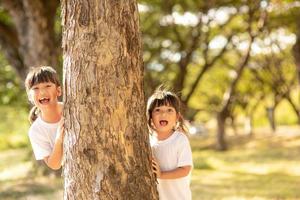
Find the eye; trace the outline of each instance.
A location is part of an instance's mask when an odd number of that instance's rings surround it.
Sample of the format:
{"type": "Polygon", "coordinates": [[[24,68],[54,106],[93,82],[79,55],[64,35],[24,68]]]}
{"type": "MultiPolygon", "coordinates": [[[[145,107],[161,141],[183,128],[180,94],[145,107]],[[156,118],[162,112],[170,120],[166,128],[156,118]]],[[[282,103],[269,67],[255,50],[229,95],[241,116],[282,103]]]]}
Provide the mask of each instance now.
{"type": "Polygon", "coordinates": [[[174,109],[170,108],[168,109],[167,110],[168,113],[173,113],[174,111],[174,109]]]}
{"type": "Polygon", "coordinates": [[[159,108],[155,108],[153,111],[153,112],[157,112],[155,113],[160,112],[160,109],[159,108]]]}
{"type": "Polygon", "coordinates": [[[33,91],[40,89],[37,87],[33,87],[30,89],[35,90],[33,91]]]}
{"type": "Polygon", "coordinates": [[[53,86],[51,84],[47,84],[46,87],[48,88],[53,86]]]}

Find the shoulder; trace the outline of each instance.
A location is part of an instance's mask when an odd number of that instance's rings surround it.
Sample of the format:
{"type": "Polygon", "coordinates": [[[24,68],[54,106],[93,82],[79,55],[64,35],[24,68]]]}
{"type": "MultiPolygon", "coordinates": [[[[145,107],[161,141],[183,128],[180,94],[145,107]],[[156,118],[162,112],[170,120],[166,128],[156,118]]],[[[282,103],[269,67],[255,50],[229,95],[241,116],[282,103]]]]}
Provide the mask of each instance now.
{"type": "Polygon", "coordinates": [[[29,132],[34,131],[38,129],[39,129],[39,128],[41,125],[39,116],[31,125],[29,129],[29,132]]]}
{"type": "Polygon", "coordinates": [[[189,141],[188,137],[187,136],[187,135],[180,131],[177,131],[173,134],[176,134],[176,139],[179,140],[189,141]]]}
{"type": "Polygon", "coordinates": [[[157,141],[158,141],[156,137],[154,135],[150,134],[149,135],[150,146],[152,147],[156,145],[157,145],[157,141]]]}
{"type": "Polygon", "coordinates": [[[31,125],[29,129],[29,130],[28,134],[30,138],[35,137],[36,137],[41,134],[38,133],[40,133],[43,126],[43,124],[41,122],[40,118],[38,117],[31,125]]]}
{"type": "Polygon", "coordinates": [[[187,135],[182,132],[178,131],[177,131],[173,134],[176,134],[176,143],[182,145],[189,145],[189,140],[187,136],[187,135]]]}

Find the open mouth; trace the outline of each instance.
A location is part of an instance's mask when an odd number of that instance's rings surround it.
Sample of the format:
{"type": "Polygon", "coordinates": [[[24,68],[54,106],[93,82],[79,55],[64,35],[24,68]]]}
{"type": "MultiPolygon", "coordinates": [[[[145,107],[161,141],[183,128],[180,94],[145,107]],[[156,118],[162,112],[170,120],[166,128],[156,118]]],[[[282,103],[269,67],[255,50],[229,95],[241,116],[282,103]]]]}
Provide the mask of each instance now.
{"type": "Polygon", "coordinates": [[[160,120],[159,122],[161,126],[166,126],[168,123],[168,121],[166,120],[160,120]]]}
{"type": "Polygon", "coordinates": [[[42,104],[47,104],[50,100],[50,98],[42,98],[38,100],[40,101],[39,102],[42,104]]]}

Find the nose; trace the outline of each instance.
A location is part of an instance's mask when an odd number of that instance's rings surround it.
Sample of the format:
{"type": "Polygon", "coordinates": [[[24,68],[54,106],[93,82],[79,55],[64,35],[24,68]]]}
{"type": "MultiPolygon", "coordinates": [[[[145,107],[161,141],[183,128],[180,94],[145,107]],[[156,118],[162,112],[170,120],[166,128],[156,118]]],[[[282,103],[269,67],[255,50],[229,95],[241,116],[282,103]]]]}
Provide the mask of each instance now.
{"type": "Polygon", "coordinates": [[[163,116],[167,115],[167,111],[162,110],[161,112],[161,116],[163,116]]]}
{"type": "Polygon", "coordinates": [[[40,94],[42,94],[42,95],[46,93],[46,89],[42,88],[40,90],[40,94]]]}

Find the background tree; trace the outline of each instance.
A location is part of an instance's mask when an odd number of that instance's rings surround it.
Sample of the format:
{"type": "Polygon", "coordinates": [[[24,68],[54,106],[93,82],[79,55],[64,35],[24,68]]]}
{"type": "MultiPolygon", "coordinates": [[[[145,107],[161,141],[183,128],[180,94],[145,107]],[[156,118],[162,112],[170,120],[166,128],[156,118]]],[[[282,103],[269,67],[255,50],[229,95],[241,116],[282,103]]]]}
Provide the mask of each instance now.
{"type": "MultiPolygon", "coordinates": [[[[185,117],[191,121],[212,122],[220,110],[224,95],[229,89],[233,73],[238,65],[236,61],[240,59],[240,55],[245,55],[246,47],[240,47],[247,43],[248,39],[245,35],[245,29],[248,25],[246,14],[248,8],[247,1],[240,0],[218,1],[189,0],[181,1],[158,1],[140,0],[139,2],[144,48],[143,56],[145,63],[145,88],[147,96],[159,84],[166,83],[180,93],[182,101],[186,104],[185,111],[185,117]]],[[[59,1],[27,0],[22,1],[12,0],[2,0],[0,4],[0,43],[2,52],[8,66],[14,68],[18,73],[18,77],[24,78],[28,67],[46,63],[50,65],[58,66],[57,70],[61,72],[60,27],[60,9],[58,9],[59,1]]],[[[272,1],[261,0],[259,5],[264,5],[269,1],[267,28],[269,32],[265,35],[266,41],[276,30],[279,38],[283,32],[291,37],[298,35],[299,2],[294,0],[272,1]]],[[[245,110],[235,108],[236,104],[238,108],[244,100],[240,93],[239,85],[243,85],[246,78],[242,77],[237,86],[239,90],[233,98],[232,105],[228,116],[229,121],[238,121],[239,116],[244,114],[245,110]]],[[[2,101],[9,105],[12,93],[11,84],[4,83],[1,92],[2,101]]],[[[295,101],[295,89],[292,89],[290,103],[294,110],[299,112],[299,91],[295,101]]],[[[292,52],[295,59],[294,69],[297,70],[297,39],[289,45],[295,45],[292,52]]],[[[257,102],[258,108],[271,98],[267,97],[273,94],[271,90],[266,90],[267,92],[261,102],[257,102]]],[[[16,80],[14,87],[23,86],[22,81],[16,80]]],[[[253,93],[252,97],[259,97],[262,95],[253,93]]],[[[249,98],[251,105],[255,100],[249,98]]],[[[283,38],[280,43],[287,43],[283,38]]],[[[257,39],[253,43],[257,47],[257,39]]],[[[9,80],[8,76],[2,80],[9,80]]],[[[246,110],[250,113],[250,106],[246,110]]],[[[7,64],[0,66],[5,68],[7,64]]],[[[255,116],[254,122],[258,122],[255,116]]],[[[254,56],[251,52],[250,57],[254,56]]]]}
{"type": "MultiPolygon", "coordinates": [[[[270,13],[272,18],[271,19],[271,23],[269,23],[269,27],[272,29],[279,26],[288,30],[294,34],[296,38],[292,49],[291,50],[293,57],[294,55],[295,67],[298,80],[298,91],[300,90],[300,23],[298,19],[299,19],[300,15],[300,8],[299,1],[294,0],[290,1],[285,0],[281,1],[274,1],[276,0],[272,1],[273,8],[270,13]]],[[[292,103],[291,104],[296,113],[297,112],[298,112],[297,116],[300,116],[300,111],[298,107],[297,109],[297,104],[292,105],[294,104],[290,101],[292,100],[287,100],[292,103]]],[[[298,92],[298,99],[297,101],[300,102],[300,92],[298,92]]],[[[299,103],[298,106],[300,106],[299,103]]]]}
{"type": "Polygon", "coordinates": [[[62,5],[64,65],[64,88],[65,106],[64,111],[66,119],[65,154],[64,176],[65,180],[65,199],[157,199],[155,179],[151,169],[151,161],[149,141],[146,125],[145,110],[145,101],[143,89],[143,71],[141,53],[141,46],[139,30],[137,4],[135,0],[111,2],[106,0],[100,1],[95,0],[69,1],[63,0],[62,5]]]}
{"type": "MultiPolygon", "coordinates": [[[[200,1],[196,1],[178,2],[180,1],[156,2],[142,1],[146,8],[144,13],[141,13],[141,19],[144,21],[142,29],[145,49],[144,54],[144,60],[147,68],[146,79],[150,91],[162,82],[166,82],[173,86],[175,91],[182,91],[181,99],[185,105],[189,106],[189,102],[199,84],[200,81],[209,70],[216,65],[217,61],[221,59],[227,51],[230,46],[231,40],[234,34],[238,34],[241,29],[236,28],[235,30],[231,29],[233,23],[238,20],[242,11],[240,7],[244,4],[240,1],[219,2],[213,1],[208,2],[200,1]],[[216,48],[213,44],[217,38],[221,38],[223,43],[216,48]],[[219,18],[220,14],[223,14],[223,19],[219,18]],[[159,73],[159,78],[154,78],[159,73]]],[[[189,119],[193,119],[194,113],[185,112],[189,119]]]]}
{"type": "Polygon", "coordinates": [[[0,12],[0,41],[1,47],[9,64],[14,68],[21,79],[24,80],[30,66],[31,67],[42,65],[50,65],[58,68],[60,49],[60,38],[55,29],[55,18],[58,6],[59,6],[59,0],[43,1],[45,0],[25,0],[21,1],[17,0],[1,0],[0,5],[2,8],[0,12]]]}
{"type": "Polygon", "coordinates": [[[269,105],[266,105],[267,114],[269,115],[269,120],[272,130],[275,131],[276,129],[275,114],[276,108],[282,100],[287,100],[295,114],[297,118],[298,124],[300,119],[298,114],[299,110],[298,106],[294,99],[293,94],[296,88],[297,77],[297,73],[294,73],[294,67],[291,56],[291,49],[287,48],[288,49],[284,50],[280,46],[279,41],[272,41],[268,49],[266,49],[267,54],[253,59],[252,66],[251,70],[256,81],[256,83],[259,83],[261,88],[264,87],[267,89],[266,93],[273,93],[269,97],[270,101],[269,105]]]}

